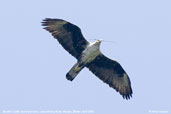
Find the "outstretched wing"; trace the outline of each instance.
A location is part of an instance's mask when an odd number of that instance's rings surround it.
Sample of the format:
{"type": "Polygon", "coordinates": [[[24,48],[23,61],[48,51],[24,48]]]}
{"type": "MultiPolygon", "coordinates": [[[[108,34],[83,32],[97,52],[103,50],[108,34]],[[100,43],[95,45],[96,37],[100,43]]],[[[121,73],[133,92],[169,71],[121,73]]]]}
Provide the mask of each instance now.
{"type": "Polygon", "coordinates": [[[43,29],[45,29],[51,33],[54,37],[54,38],[58,40],[61,45],[62,45],[65,50],[67,50],[70,54],[78,59],[82,52],[86,47],[89,42],[86,40],[85,39],[82,34],[80,28],[75,25],[72,24],[64,20],[58,19],[52,19],[48,18],[44,20],[43,19],[42,25],[46,27],[43,29]]]}
{"type": "Polygon", "coordinates": [[[88,64],[87,67],[88,69],[89,67],[89,70],[93,73],[100,79],[104,82],[108,84],[109,84],[109,86],[113,88],[123,96],[123,98],[130,99],[128,98],[132,97],[132,93],[133,93],[132,91],[131,84],[130,80],[128,76],[124,70],[119,63],[115,61],[108,58],[102,54],[99,54],[95,59],[95,60],[88,64]]]}

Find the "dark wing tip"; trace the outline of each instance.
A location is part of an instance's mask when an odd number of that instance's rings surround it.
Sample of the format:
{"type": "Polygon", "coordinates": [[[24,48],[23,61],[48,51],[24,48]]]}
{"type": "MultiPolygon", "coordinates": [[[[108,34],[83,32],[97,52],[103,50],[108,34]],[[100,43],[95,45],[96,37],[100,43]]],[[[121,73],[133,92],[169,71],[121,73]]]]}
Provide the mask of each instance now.
{"type": "Polygon", "coordinates": [[[121,75],[123,76],[119,76],[117,73],[118,76],[115,76],[115,78],[111,78],[111,81],[110,78],[107,80],[104,79],[106,78],[99,78],[104,82],[108,84],[110,85],[108,86],[116,90],[116,92],[120,92],[119,93],[123,98],[124,99],[128,100],[129,99],[132,97],[133,92],[131,87],[131,83],[129,78],[127,74],[125,73],[123,74],[121,75]]]}
{"type": "MultiPolygon", "coordinates": [[[[101,80],[103,80],[103,82],[109,84],[109,88],[110,87],[116,90],[116,92],[120,92],[119,93],[123,98],[124,99],[128,100],[129,99],[132,97],[133,92],[131,87],[131,83],[129,79],[129,76],[126,81],[128,81],[128,85],[127,83],[120,83],[119,80],[115,82],[117,83],[113,83],[113,81],[105,80],[104,78],[100,77],[101,80]]],[[[119,77],[122,78],[123,81],[123,77],[119,77]]],[[[113,80],[117,80],[118,79],[115,79],[113,80]]]]}
{"type": "Polygon", "coordinates": [[[51,24],[51,25],[55,23],[56,22],[63,21],[65,20],[59,19],[48,18],[44,18],[46,19],[43,19],[41,23],[42,23],[42,26],[47,26],[51,24]]]}
{"type": "Polygon", "coordinates": [[[126,74],[124,77],[123,75],[123,80],[125,76],[128,78],[126,79],[128,83],[126,84],[127,83],[122,83],[122,85],[119,85],[124,87],[120,87],[118,88],[119,87],[114,87],[117,91],[118,93],[119,91],[120,95],[122,95],[123,98],[127,100],[131,98],[133,93],[131,86],[131,83],[129,78],[126,74]]]}
{"type": "Polygon", "coordinates": [[[129,100],[132,96],[132,91],[129,93],[125,94],[121,94],[123,98],[124,99],[129,100]]]}
{"type": "Polygon", "coordinates": [[[109,86],[113,88],[117,91],[115,92],[119,92],[120,96],[121,94],[124,100],[125,98],[127,100],[131,98],[133,93],[131,87],[125,87],[124,89],[120,89],[112,85],[109,86]]]}
{"type": "Polygon", "coordinates": [[[60,29],[59,27],[63,28],[62,27],[63,25],[67,23],[67,22],[61,19],[55,19],[49,18],[45,18],[41,23],[43,24],[41,25],[45,27],[42,29],[44,29],[50,32],[50,34],[51,32],[53,36],[56,37],[57,32],[61,30],[60,29]]]}
{"type": "Polygon", "coordinates": [[[44,18],[46,19],[43,19],[42,23],[41,21],[42,25],[43,26],[47,26],[49,22],[53,20],[54,19],[48,18],[44,18]]]}

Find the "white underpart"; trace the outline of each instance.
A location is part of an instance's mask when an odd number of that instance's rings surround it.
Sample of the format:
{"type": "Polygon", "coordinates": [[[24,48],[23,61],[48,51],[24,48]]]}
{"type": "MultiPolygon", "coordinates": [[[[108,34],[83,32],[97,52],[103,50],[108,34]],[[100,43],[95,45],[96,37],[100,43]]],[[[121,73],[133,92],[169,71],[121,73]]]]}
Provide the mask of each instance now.
{"type": "Polygon", "coordinates": [[[98,46],[97,42],[92,42],[94,43],[88,43],[90,44],[86,46],[88,47],[82,52],[81,62],[85,63],[85,64],[90,62],[94,60],[96,57],[97,56],[100,54],[99,45],[98,46]]]}

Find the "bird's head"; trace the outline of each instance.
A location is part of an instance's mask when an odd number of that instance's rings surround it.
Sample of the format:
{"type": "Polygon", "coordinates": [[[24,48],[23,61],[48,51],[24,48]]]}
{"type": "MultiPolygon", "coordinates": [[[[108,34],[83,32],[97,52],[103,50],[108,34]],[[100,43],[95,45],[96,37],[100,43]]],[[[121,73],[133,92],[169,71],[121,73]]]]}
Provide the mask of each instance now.
{"type": "Polygon", "coordinates": [[[103,40],[99,39],[101,40],[97,40],[96,39],[95,44],[100,46],[100,45],[103,40]]]}

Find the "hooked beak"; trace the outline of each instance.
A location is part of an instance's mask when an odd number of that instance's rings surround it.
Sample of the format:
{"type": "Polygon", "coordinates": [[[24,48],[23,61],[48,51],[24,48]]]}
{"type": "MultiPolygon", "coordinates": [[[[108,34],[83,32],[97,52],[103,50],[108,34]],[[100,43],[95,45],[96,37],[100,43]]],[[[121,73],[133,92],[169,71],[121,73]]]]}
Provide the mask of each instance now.
{"type": "Polygon", "coordinates": [[[100,42],[101,42],[104,40],[102,39],[97,40],[100,42]]]}

